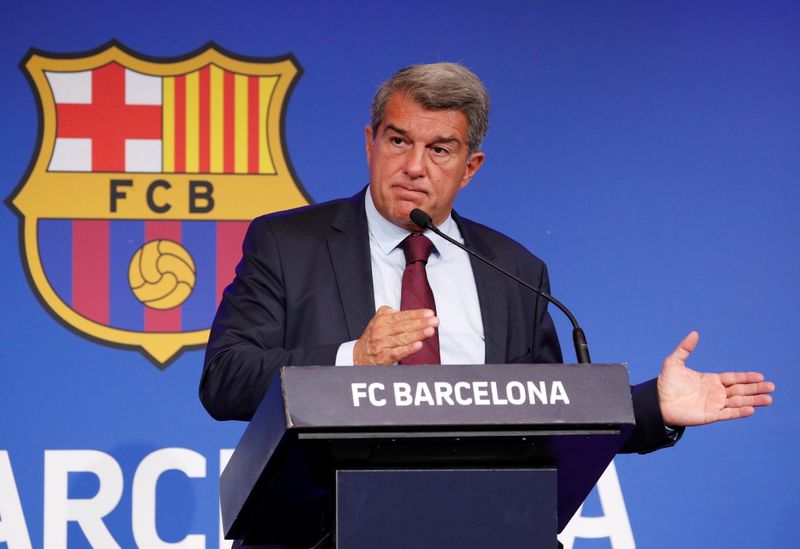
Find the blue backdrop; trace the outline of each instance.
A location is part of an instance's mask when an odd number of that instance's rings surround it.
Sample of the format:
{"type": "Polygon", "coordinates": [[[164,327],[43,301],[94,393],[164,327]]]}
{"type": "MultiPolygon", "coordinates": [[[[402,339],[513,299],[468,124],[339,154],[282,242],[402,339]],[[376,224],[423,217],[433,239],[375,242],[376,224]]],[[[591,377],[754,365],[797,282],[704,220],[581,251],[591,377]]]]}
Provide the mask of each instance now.
{"type": "MultiPolygon", "coordinates": [[[[372,2],[178,2],[18,2],[6,7],[0,50],[2,80],[0,194],[8,197],[24,175],[37,145],[37,108],[31,88],[17,65],[31,47],[64,54],[92,50],[114,37],[136,52],[153,56],[183,56],[210,40],[241,55],[274,56],[292,52],[304,70],[289,98],[285,122],[286,144],[296,175],[315,202],[352,194],[368,181],[362,135],[374,88],[397,68],[416,62],[461,61],[481,76],[492,95],[493,107],[484,168],[455,204],[460,213],[512,235],[549,263],[554,294],[573,308],[587,332],[595,362],[628,361],[633,383],[656,376],[662,359],[691,328],[702,334],[690,365],[703,370],[762,369],[778,386],[775,405],[746,420],[689,430],[677,448],[646,456],[620,456],[615,463],[632,534],[642,547],[776,547],[791,544],[800,480],[792,455],[799,449],[796,323],[800,266],[800,101],[800,8],[796,2],[409,2],[383,5],[372,2]]],[[[60,529],[71,547],[82,547],[105,534],[86,534],[60,502],[84,498],[115,492],[116,464],[122,473],[119,501],[110,495],[102,525],[119,546],[132,547],[154,528],[163,541],[218,547],[216,486],[222,449],[234,447],[244,425],[213,422],[196,399],[203,351],[187,351],[162,372],[138,353],[101,345],[70,332],[41,306],[25,276],[19,243],[17,217],[5,207],[0,212],[0,260],[3,266],[0,377],[0,547],[43,546],[46,528],[50,546],[60,547],[60,529]],[[148,466],[173,460],[190,473],[170,470],[148,486],[148,466]],[[63,488],[64,468],[78,470],[84,457],[103,474],[72,473],[63,488]]],[[[610,547],[611,539],[577,537],[574,547],[610,547]]],[[[609,514],[594,495],[584,508],[584,515],[609,514]]],[[[562,341],[568,344],[568,329],[558,320],[562,341]]]]}

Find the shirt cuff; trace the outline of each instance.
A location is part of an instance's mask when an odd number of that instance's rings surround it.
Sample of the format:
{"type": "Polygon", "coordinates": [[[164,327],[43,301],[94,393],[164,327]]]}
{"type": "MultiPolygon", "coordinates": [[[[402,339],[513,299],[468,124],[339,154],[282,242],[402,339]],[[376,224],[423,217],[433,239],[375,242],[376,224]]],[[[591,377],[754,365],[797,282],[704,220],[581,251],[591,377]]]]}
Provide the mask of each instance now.
{"type": "Polygon", "coordinates": [[[355,340],[347,342],[341,344],[338,349],[335,362],[335,366],[353,366],[354,349],[356,342],[355,340]]]}

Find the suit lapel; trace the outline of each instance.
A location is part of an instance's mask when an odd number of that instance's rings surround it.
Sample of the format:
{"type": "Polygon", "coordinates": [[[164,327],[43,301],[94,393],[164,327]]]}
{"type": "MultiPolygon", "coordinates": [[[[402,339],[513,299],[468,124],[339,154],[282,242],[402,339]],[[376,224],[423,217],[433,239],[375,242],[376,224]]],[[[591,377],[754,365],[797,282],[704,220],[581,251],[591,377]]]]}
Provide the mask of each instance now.
{"type": "Polygon", "coordinates": [[[361,336],[365,327],[374,314],[375,310],[372,278],[368,229],[364,207],[364,190],[353,197],[344,201],[327,234],[327,241],[330,257],[339,291],[350,339],[354,340],[361,336]]]}
{"type": "MultiPolygon", "coordinates": [[[[506,362],[508,322],[507,318],[508,306],[506,301],[507,297],[504,286],[500,284],[502,275],[484,263],[470,256],[470,260],[476,285],[480,305],[485,342],[485,363],[490,364],[501,364],[506,362]]],[[[453,211],[453,217],[459,227],[466,246],[494,262],[496,258],[494,252],[483,240],[472,222],[464,219],[453,211]]]]}

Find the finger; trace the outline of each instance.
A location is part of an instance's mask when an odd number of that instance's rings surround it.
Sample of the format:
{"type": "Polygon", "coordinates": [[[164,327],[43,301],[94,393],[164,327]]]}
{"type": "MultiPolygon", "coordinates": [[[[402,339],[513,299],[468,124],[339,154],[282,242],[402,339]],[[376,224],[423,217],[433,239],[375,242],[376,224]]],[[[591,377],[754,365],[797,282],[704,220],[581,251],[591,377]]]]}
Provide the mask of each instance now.
{"type": "Polygon", "coordinates": [[[726,392],[727,396],[741,396],[770,393],[774,392],[775,388],[774,384],[770,382],[762,382],[756,383],[735,384],[726,388],[726,392]]]}
{"type": "Polygon", "coordinates": [[[685,363],[689,356],[694,350],[699,340],[699,335],[697,331],[692,331],[681,341],[676,349],[672,353],[670,357],[685,363]]]}
{"type": "Polygon", "coordinates": [[[394,321],[402,321],[423,318],[435,317],[435,312],[430,309],[419,309],[395,311],[390,309],[392,312],[392,317],[394,321]]]}
{"type": "Polygon", "coordinates": [[[414,319],[398,322],[393,325],[394,332],[399,334],[400,333],[422,330],[428,328],[435,328],[439,326],[439,321],[438,317],[426,317],[428,318],[414,319]]]}
{"type": "Polygon", "coordinates": [[[395,348],[405,346],[416,342],[420,342],[434,335],[435,333],[435,328],[428,326],[420,329],[402,332],[387,338],[382,341],[382,345],[386,348],[395,348]]]}
{"type": "Polygon", "coordinates": [[[754,407],[741,407],[739,408],[727,408],[722,410],[719,416],[719,420],[722,421],[741,418],[748,417],[754,415],[755,411],[754,407]]]}
{"type": "Polygon", "coordinates": [[[412,318],[424,316],[434,316],[435,312],[430,309],[398,310],[396,310],[386,305],[381,305],[376,311],[375,316],[384,315],[397,315],[401,318],[412,318]]]}
{"type": "Polygon", "coordinates": [[[757,372],[727,372],[718,375],[721,383],[726,386],[731,386],[735,384],[757,383],[764,380],[764,376],[757,372]]]}
{"type": "Polygon", "coordinates": [[[727,398],[725,405],[728,408],[751,407],[769,406],[772,402],[772,397],[769,395],[756,395],[752,396],[735,396],[727,398]]]}
{"type": "Polygon", "coordinates": [[[437,316],[407,319],[388,319],[380,325],[376,327],[376,331],[383,336],[392,336],[410,332],[422,330],[429,327],[436,328],[439,324],[439,320],[437,316]]]}
{"type": "Polygon", "coordinates": [[[414,342],[414,343],[393,348],[387,351],[384,355],[385,364],[393,364],[400,361],[408,356],[417,352],[422,348],[422,342],[414,342]]]}

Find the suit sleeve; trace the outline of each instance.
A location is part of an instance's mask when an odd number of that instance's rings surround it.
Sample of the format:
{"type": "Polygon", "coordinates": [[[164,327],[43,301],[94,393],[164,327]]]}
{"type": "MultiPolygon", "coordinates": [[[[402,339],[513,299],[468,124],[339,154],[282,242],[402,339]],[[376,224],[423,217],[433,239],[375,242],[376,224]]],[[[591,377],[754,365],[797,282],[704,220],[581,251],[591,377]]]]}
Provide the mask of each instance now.
{"type": "Polygon", "coordinates": [[[653,379],[631,387],[631,391],[635,421],[635,428],[621,449],[620,453],[648,453],[659,449],[674,446],[683,434],[685,428],[672,429],[668,430],[664,423],[660,410],[657,387],[657,379],[653,379]]]}
{"type": "Polygon", "coordinates": [[[244,240],[242,260],[237,267],[235,280],[225,290],[212,327],[199,388],[200,398],[210,415],[216,419],[250,420],[271,382],[281,367],[291,365],[334,364],[338,344],[286,348],[286,286],[280,247],[268,220],[260,218],[251,223],[244,240]]]}

